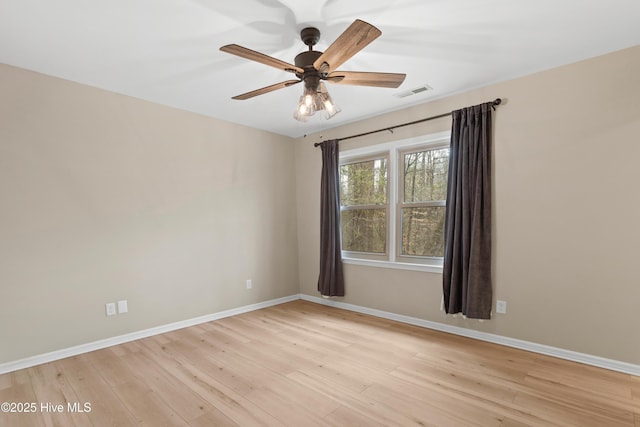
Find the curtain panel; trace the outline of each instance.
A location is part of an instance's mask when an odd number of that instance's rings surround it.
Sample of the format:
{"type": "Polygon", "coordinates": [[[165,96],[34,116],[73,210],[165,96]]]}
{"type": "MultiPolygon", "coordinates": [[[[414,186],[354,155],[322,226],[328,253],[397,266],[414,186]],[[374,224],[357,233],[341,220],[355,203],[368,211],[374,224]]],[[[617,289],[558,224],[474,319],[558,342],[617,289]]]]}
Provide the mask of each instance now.
{"type": "Polygon", "coordinates": [[[329,140],[321,143],[322,157],[321,186],[320,251],[320,270],[318,282],[318,291],[324,296],[344,296],[345,292],[341,251],[340,205],[339,156],[339,140],[329,140]]]}
{"type": "Polygon", "coordinates": [[[444,306],[447,314],[461,313],[469,318],[490,319],[492,304],[491,261],[491,175],[492,117],[493,102],[452,111],[452,125],[445,225],[445,247],[443,275],[444,306]]]}

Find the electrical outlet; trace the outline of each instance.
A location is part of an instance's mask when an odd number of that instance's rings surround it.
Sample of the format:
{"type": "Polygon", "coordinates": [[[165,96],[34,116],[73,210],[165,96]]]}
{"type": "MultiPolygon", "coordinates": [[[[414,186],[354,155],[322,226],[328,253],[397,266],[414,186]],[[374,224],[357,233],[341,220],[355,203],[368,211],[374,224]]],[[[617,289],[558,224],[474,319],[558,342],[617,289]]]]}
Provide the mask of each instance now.
{"type": "Polygon", "coordinates": [[[114,303],[108,303],[105,305],[106,315],[107,316],[111,316],[116,314],[116,304],[114,303]]]}
{"type": "Polygon", "coordinates": [[[496,305],[496,313],[501,314],[506,314],[507,306],[507,302],[502,300],[497,300],[496,305]]]}
{"type": "Polygon", "coordinates": [[[246,289],[252,289],[252,281],[251,279],[247,279],[246,282],[246,289]]]}
{"type": "Polygon", "coordinates": [[[118,314],[128,313],[128,307],[127,300],[121,300],[117,302],[118,314]]]}

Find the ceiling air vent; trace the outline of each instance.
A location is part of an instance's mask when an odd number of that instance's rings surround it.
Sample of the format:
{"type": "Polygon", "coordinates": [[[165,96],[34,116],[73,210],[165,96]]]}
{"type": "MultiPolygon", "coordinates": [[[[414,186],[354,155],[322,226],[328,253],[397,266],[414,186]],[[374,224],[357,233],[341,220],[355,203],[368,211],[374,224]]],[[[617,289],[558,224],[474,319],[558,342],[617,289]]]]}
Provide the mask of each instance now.
{"type": "Polygon", "coordinates": [[[426,84],[423,85],[410,90],[399,93],[393,95],[399,98],[403,98],[427,91],[434,89],[433,88],[426,84]]]}

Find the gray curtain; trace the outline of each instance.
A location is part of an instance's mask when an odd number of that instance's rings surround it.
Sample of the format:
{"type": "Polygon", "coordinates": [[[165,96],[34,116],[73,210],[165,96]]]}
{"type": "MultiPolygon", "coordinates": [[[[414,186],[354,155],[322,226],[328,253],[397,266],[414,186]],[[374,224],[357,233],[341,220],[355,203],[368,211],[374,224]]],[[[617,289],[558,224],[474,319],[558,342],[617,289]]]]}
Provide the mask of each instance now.
{"type": "Polygon", "coordinates": [[[452,112],[453,121],[451,139],[445,226],[445,248],[443,274],[444,307],[448,314],[461,313],[470,318],[489,319],[491,314],[492,300],[491,267],[491,169],[492,103],[486,103],[452,112]]]}
{"type": "Polygon", "coordinates": [[[344,296],[344,282],[341,252],[340,207],[339,174],[339,145],[338,140],[330,140],[320,144],[322,152],[321,195],[321,219],[320,242],[320,270],[318,282],[318,291],[324,296],[344,296]]]}

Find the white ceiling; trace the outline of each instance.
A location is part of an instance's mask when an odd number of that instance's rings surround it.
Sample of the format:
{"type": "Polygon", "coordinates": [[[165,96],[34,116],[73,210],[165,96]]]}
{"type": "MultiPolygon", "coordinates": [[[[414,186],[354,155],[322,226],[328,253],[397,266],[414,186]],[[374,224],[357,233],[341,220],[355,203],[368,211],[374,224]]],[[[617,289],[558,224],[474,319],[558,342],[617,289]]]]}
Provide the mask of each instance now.
{"type": "Polygon", "coordinates": [[[296,137],[437,98],[640,44],[640,0],[222,0],[0,0],[0,62],[123,94],[289,136],[296,137]],[[235,95],[292,78],[291,74],[218,51],[221,45],[235,43],[292,63],[296,54],[306,49],[299,37],[299,30],[312,24],[321,30],[321,39],[315,49],[322,51],[358,17],[382,30],[383,35],[339,68],[343,70],[407,73],[405,82],[399,89],[328,85],[329,92],[343,111],[328,121],[319,113],[306,123],[294,121],[292,114],[303,87],[298,85],[243,101],[230,100],[235,95]],[[434,90],[402,99],[394,95],[427,84],[434,90]]]}

